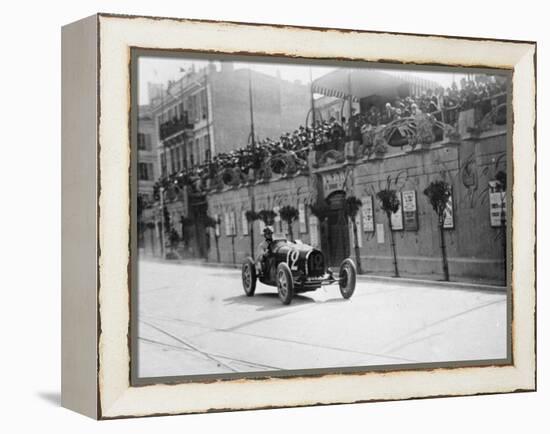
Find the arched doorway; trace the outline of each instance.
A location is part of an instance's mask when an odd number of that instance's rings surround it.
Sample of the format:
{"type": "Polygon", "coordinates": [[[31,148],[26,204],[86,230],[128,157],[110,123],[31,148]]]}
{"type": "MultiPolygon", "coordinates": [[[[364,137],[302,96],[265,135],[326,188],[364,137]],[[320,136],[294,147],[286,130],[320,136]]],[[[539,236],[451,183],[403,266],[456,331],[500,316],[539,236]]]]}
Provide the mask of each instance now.
{"type": "Polygon", "coordinates": [[[321,225],[321,230],[322,248],[328,262],[328,265],[332,267],[338,267],[344,258],[349,257],[350,244],[348,222],[344,212],[345,191],[336,191],[329,195],[325,200],[327,205],[325,217],[321,225]]]}

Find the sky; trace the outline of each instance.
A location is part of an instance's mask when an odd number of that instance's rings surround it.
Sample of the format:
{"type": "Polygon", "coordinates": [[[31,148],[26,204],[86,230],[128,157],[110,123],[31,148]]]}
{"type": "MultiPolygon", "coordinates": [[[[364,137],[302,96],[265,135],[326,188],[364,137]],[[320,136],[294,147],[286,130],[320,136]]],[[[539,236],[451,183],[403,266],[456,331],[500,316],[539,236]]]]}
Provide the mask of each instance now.
{"type": "MultiPolygon", "coordinates": [[[[166,83],[170,80],[179,79],[183,74],[180,70],[189,70],[193,64],[197,70],[207,65],[207,61],[181,57],[140,57],[138,69],[139,105],[148,103],[147,83],[166,83]]],[[[334,66],[306,65],[282,63],[254,62],[234,62],[234,68],[248,68],[274,76],[279,72],[282,78],[291,81],[298,80],[309,85],[311,78],[316,79],[336,69],[334,66]]],[[[434,81],[445,87],[450,86],[454,79],[458,83],[465,74],[454,72],[409,71],[405,69],[381,70],[393,74],[407,72],[413,75],[434,81]]]]}

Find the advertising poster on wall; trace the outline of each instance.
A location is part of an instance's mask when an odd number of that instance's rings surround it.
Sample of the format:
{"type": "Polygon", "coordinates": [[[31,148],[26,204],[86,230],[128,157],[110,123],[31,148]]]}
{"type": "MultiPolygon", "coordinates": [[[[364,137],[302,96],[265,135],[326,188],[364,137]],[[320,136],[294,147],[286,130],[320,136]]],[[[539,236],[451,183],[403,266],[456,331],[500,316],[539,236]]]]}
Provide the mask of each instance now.
{"type": "Polygon", "coordinates": [[[506,223],[506,197],[504,193],[498,192],[491,192],[489,196],[490,206],[490,219],[491,227],[502,227],[502,222],[506,223]]]}
{"type": "Polygon", "coordinates": [[[374,232],[374,220],[373,199],[371,195],[363,197],[361,200],[362,202],[362,209],[363,231],[366,232],[374,232]]]}
{"type": "Polygon", "coordinates": [[[416,199],[416,192],[413,190],[409,191],[402,191],[402,202],[404,222],[404,229],[408,231],[414,231],[418,230],[417,206],[416,199]]]}
{"type": "Polygon", "coordinates": [[[446,229],[453,229],[454,227],[454,213],[453,200],[453,196],[451,193],[448,200],[446,205],[444,221],[443,226],[446,229]]]}

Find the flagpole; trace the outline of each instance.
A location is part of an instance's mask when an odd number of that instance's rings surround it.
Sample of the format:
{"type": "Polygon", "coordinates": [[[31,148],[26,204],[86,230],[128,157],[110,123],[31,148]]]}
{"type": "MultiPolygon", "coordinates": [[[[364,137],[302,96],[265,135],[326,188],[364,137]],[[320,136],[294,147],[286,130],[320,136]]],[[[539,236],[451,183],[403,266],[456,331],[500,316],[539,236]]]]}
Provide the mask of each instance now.
{"type": "Polygon", "coordinates": [[[315,115],[314,97],[313,82],[312,73],[312,69],[310,66],[309,70],[310,78],[310,99],[312,118],[312,124],[311,122],[313,133],[313,142],[315,145],[315,138],[316,140],[315,133],[315,120],[316,122],[315,115]]]}
{"type": "MultiPolygon", "coordinates": [[[[255,162],[256,156],[256,151],[255,134],[254,127],[253,106],[252,83],[251,71],[250,66],[248,70],[249,78],[249,101],[250,115],[251,137],[252,157],[255,162]]],[[[252,183],[249,183],[248,188],[248,193],[250,205],[250,209],[251,213],[255,213],[255,203],[254,188],[252,187],[252,183]]],[[[254,218],[250,223],[250,253],[252,257],[255,257],[254,250],[254,218]]],[[[256,173],[254,173],[254,178],[256,177],[256,173]]]]}
{"type": "Polygon", "coordinates": [[[252,84],[251,70],[249,67],[248,71],[249,75],[249,100],[250,114],[251,136],[251,143],[253,151],[255,151],[255,134],[254,127],[253,106],[252,84]]]}
{"type": "Polygon", "coordinates": [[[209,104],[210,99],[209,94],[209,83],[210,61],[205,70],[205,75],[204,80],[206,99],[206,113],[207,131],[209,151],[209,162],[213,156],[213,138],[211,132],[211,123],[210,114],[211,112],[209,104]]]}
{"type": "Polygon", "coordinates": [[[348,124],[348,136],[351,136],[351,125],[352,105],[352,97],[351,76],[351,68],[349,68],[348,71],[348,84],[349,104],[349,109],[347,122],[348,124]]]}

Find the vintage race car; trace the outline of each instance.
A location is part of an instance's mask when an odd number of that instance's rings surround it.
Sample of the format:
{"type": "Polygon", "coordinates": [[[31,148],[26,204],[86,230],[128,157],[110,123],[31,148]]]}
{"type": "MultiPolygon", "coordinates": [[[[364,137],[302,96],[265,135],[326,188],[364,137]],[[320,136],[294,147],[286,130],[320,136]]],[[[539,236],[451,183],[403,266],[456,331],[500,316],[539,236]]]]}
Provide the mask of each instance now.
{"type": "Polygon", "coordinates": [[[334,275],[333,271],[326,266],[324,254],[319,250],[300,242],[292,242],[285,239],[272,240],[267,253],[259,265],[250,257],[246,258],[242,266],[242,281],[244,290],[247,296],[254,296],[257,280],[269,286],[276,286],[282,303],[287,305],[291,303],[294,294],[313,291],[324,285],[339,283],[341,295],[346,299],[350,298],[354,293],[356,282],[356,267],[354,262],[349,258],[344,259],[341,264],[338,275],[334,275]]]}

